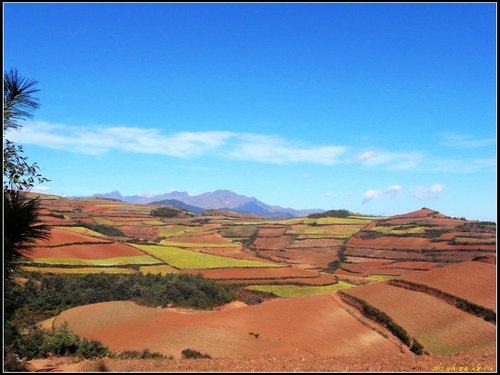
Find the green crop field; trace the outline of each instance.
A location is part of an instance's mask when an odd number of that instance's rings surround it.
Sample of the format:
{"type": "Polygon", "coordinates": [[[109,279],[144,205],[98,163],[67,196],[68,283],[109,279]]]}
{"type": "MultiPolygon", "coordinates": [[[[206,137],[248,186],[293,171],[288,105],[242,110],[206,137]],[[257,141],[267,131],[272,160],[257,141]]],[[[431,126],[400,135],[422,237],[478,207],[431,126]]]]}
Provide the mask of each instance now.
{"type": "Polygon", "coordinates": [[[89,259],[67,258],[37,258],[33,260],[33,263],[39,264],[56,265],[72,265],[79,266],[77,265],[100,266],[134,265],[159,264],[163,263],[159,260],[154,258],[149,255],[143,255],[141,256],[119,257],[108,258],[104,259],[89,259]]]}
{"type": "Polygon", "coordinates": [[[160,220],[143,220],[142,223],[146,225],[160,226],[165,225],[165,222],[164,222],[160,220]]]}
{"type": "Polygon", "coordinates": [[[468,237],[454,237],[453,241],[458,244],[488,244],[495,245],[496,243],[496,238],[488,238],[468,237]]]}
{"type": "Polygon", "coordinates": [[[381,233],[390,235],[393,234],[397,235],[400,234],[424,234],[428,228],[429,227],[421,226],[409,226],[405,228],[401,226],[377,226],[371,229],[372,230],[381,233]]]}
{"type": "Polygon", "coordinates": [[[185,248],[218,248],[223,247],[221,248],[234,247],[240,247],[240,245],[232,242],[216,243],[191,242],[178,242],[167,240],[163,240],[159,243],[164,246],[171,246],[185,248]]]}
{"type": "Polygon", "coordinates": [[[104,238],[108,238],[108,236],[104,234],[100,233],[84,227],[74,226],[76,227],[59,227],[59,228],[80,234],[86,235],[94,237],[104,238]]]}
{"type": "Polygon", "coordinates": [[[364,227],[361,225],[350,225],[340,224],[338,225],[324,225],[320,226],[310,225],[296,225],[292,227],[285,233],[290,234],[295,234],[299,235],[299,239],[312,238],[336,238],[341,239],[348,238],[359,231],[364,227]]]}
{"type": "Polygon", "coordinates": [[[57,274],[84,274],[95,273],[118,274],[130,274],[138,272],[130,268],[120,267],[40,267],[26,266],[21,268],[22,270],[30,272],[52,273],[57,274]]]}
{"type": "Polygon", "coordinates": [[[399,275],[381,274],[373,274],[371,275],[367,276],[364,278],[368,280],[379,281],[384,281],[392,279],[399,278],[399,275]]]}
{"type": "Polygon", "coordinates": [[[97,224],[104,225],[111,225],[115,224],[114,222],[103,217],[92,217],[93,221],[97,224]]]}
{"type": "Polygon", "coordinates": [[[203,269],[204,268],[217,268],[240,267],[282,267],[282,265],[276,263],[245,260],[231,258],[212,255],[194,251],[187,250],[170,246],[162,246],[146,245],[130,244],[133,246],[161,260],[178,269],[189,268],[203,269]]]}
{"type": "Polygon", "coordinates": [[[166,225],[166,226],[159,228],[159,230],[158,235],[162,237],[174,237],[179,235],[186,234],[198,233],[201,229],[198,227],[182,225],[166,225]]]}
{"type": "Polygon", "coordinates": [[[299,297],[306,296],[329,293],[336,292],[336,291],[352,287],[355,285],[340,281],[337,283],[332,285],[320,286],[307,286],[285,285],[254,285],[246,287],[247,289],[266,292],[270,292],[281,297],[299,297]]]}

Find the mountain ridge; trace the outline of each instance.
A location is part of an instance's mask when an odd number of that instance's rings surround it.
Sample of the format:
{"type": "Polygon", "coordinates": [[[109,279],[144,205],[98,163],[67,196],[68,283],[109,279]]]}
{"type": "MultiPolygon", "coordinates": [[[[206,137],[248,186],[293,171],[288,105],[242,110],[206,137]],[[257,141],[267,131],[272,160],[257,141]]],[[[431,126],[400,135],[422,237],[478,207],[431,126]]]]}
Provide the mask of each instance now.
{"type": "Polygon", "coordinates": [[[238,194],[226,189],[220,189],[212,192],[208,192],[192,196],[186,192],[175,191],[167,193],[149,196],[140,195],[124,196],[118,191],[113,191],[109,193],[99,194],[95,194],[90,197],[97,198],[95,197],[117,199],[129,203],[158,205],[165,204],[196,213],[201,213],[209,209],[214,209],[237,212],[243,214],[252,214],[264,217],[278,219],[284,219],[296,217],[303,217],[313,213],[320,213],[325,211],[321,209],[302,209],[286,208],[275,205],[269,205],[255,198],[238,194]]]}

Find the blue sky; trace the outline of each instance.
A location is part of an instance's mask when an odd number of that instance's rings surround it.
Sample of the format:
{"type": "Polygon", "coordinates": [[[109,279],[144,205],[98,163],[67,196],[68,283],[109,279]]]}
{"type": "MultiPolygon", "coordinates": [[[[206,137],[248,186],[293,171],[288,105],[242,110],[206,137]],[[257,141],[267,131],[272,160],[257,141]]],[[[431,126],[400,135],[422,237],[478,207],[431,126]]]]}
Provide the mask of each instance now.
{"type": "Polygon", "coordinates": [[[283,3],[210,4],[136,3],[107,4],[91,3],[4,3],[4,70],[16,67],[22,76],[38,80],[40,107],[19,131],[8,132],[7,138],[22,144],[29,159],[37,162],[48,181],[37,190],[68,196],[120,191],[123,195],[158,194],[176,190],[196,194],[224,188],[275,205],[297,208],[347,209],[367,214],[392,215],[429,207],[451,216],[497,221],[496,150],[496,3],[389,4],[283,3]]]}

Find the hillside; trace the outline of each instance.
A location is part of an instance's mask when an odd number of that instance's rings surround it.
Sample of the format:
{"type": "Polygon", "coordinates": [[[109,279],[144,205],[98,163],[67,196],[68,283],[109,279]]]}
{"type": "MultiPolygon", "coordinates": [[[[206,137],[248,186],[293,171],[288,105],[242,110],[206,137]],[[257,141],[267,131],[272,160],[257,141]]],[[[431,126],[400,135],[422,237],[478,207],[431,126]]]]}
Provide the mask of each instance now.
{"type": "Polygon", "coordinates": [[[209,311],[179,309],[174,306],[163,308],[140,306],[130,301],[109,301],[67,309],[51,321],[57,326],[67,321],[75,332],[85,337],[98,339],[115,351],[148,349],[179,359],[183,349],[190,348],[210,355],[216,360],[252,360],[270,355],[282,358],[298,356],[373,356],[375,362],[381,358],[411,357],[420,350],[431,355],[466,353],[490,353],[496,350],[496,227],[492,224],[448,217],[429,208],[386,218],[366,216],[345,211],[322,215],[279,220],[220,210],[207,210],[199,216],[171,206],[132,204],[110,198],[67,198],[40,194],[42,220],[53,226],[51,240],[39,243],[28,256],[31,261],[23,267],[26,278],[33,271],[49,274],[176,274],[197,275],[234,288],[236,301],[209,311]],[[154,216],[162,207],[168,216],[154,216]]]}

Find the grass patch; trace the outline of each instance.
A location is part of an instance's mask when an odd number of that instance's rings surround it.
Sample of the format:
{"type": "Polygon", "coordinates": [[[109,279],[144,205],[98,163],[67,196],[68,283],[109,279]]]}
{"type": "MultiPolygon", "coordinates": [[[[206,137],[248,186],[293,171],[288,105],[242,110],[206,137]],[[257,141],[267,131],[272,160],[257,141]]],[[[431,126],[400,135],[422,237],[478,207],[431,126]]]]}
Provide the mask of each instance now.
{"type": "Polygon", "coordinates": [[[397,275],[379,274],[375,274],[365,277],[365,279],[375,281],[385,281],[400,277],[397,275]]]}
{"type": "Polygon", "coordinates": [[[74,226],[76,227],[56,227],[62,229],[76,233],[90,236],[95,237],[104,238],[108,238],[108,236],[104,234],[98,232],[84,227],[78,226],[74,226]]]}
{"type": "Polygon", "coordinates": [[[147,245],[129,244],[163,261],[176,268],[182,269],[185,268],[218,268],[241,267],[282,267],[282,265],[274,263],[236,259],[212,255],[194,251],[174,247],[147,245]]]}
{"type": "Polygon", "coordinates": [[[154,258],[149,255],[143,255],[141,256],[119,257],[108,258],[104,259],[89,259],[67,258],[39,258],[33,259],[33,263],[39,264],[56,265],[73,265],[106,266],[131,265],[160,264],[163,263],[159,260],[154,258]]]}
{"type": "Polygon", "coordinates": [[[143,220],[142,223],[146,225],[160,226],[165,225],[165,222],[164,222],[160,220],[143,220]]]}
{"type": "Polygon", "coordinates": [[[340,281],[337,283],[332,285],[320,286],[306,286],[284,285],[252,285],[245,288],[256,291],[267,292],[272,293],[278,296],[287,298],[292,297],[298,297],[315,295],[336,292],[336,291],[352,287],[355,285],[340,281]]]}

